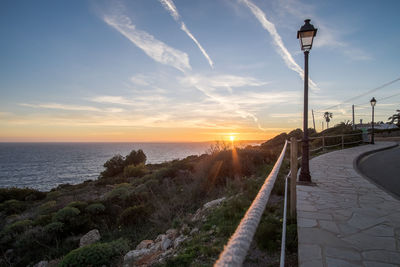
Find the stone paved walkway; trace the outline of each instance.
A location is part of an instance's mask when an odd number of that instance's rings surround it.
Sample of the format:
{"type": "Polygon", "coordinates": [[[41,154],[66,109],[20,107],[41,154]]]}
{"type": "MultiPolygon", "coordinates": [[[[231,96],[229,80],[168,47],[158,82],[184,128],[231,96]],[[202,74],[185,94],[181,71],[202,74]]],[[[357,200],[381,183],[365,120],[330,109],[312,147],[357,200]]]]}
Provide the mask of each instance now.
{"type": "Polygon", "coordinates": [[[378,142],[374,145],[367,145],[328,153],[310,160],[310,168],[312,179],[316,186],[297,185],[297,214],[298,232],[299,266],[303,267],[322,266],[338,266],[342,267],[349,266],[400,266],[400,201],[383,191],[365,178],[361,177],[353,167],[353,162],[361,153],[390,146],[396,143],[384,142],[378,142]]]}

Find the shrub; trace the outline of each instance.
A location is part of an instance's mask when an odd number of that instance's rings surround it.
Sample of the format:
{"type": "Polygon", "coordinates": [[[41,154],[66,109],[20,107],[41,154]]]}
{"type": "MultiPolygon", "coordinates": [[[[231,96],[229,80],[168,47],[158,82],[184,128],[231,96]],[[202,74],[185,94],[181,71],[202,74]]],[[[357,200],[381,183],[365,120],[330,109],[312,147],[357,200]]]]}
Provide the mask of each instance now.
{"type": "Polygon", "coordinates": [[[119,218],[119,222],[124,225],[133,225],[143,220],[147,213],[144,205],[139,205],[137,206],[133,206],[126,209],[122,212],[119,218]]]}
{"type": "Polygon", "coordinates": [[[132,150],[129,155],[126,156],[125,163],[126,166],[131,165],[137,165],[142,164],[144,165],[147,159],[147,158],[144,152],[140,149],[138,151],[132,150]]]}
{"type": "Polygon", "coordinates": [[[60,222],[53,222],[48,224],[44,227],[44,231],[47,233],[52,234],[56,234],[61,233],[64,229],[64,223],[60,222]]]}
{"type": "Polygon", "coordinates": [[[105,178],[108,177],[112,177],[118,174],[122,173],[123,170],[125,166],[125,162],[124,158],[120,155],[116,155],[110,159],[103,165],[106,169],[101,173],[101,177],[105,178]]]}
{"type": "Polygon", "coordinates": [[[26,204],[22,201],[21,201],[14,199],[10,199],[0,204],[0,211],[4,211],[7,215],[14,214],[18,214],[25,210],[26,208],[26,204]]]}
{"type": "Polygon", "coordinates": [[[129,183],[124,183],[117,185],[114,189],[106,194],[106,199],[109,200],[120,200],[124,201],[128,199],[132,194],[134,189],[129,183]]]}
{"type": "Polygon", "coordinates": [[[29,188],[19,188],[13,187],[11,188],[0,188],[0,202],[3,202],[7,200],[14,199],[22,201],[27,200],[38,200],[42,199],[46,197],[46,193],[45,192],[41,192],[37,190],[29,188]]]}
{"type": "Polygon", "coordinates": [[[137,165],[132,164],[125,167],[123,173],[124,177],[141,177],[145,175],[147,171],[145,165],[142,163],[137,165]]]}
{"type": "Polygon", "coordinates": [[[32,221],[30,220],[20,220],[22,221],[18,221],[6,227],[5,230],[6,233],[10,233],[14,234],[21,233],[28,229],[32,225],[32,221]]]}
{"type": "Polygon", "coordinates": [[[120,257],[126,253],[129,249],[129,245],[127,240],[123,239],[119,239],[108,243],[98,243],[86,246],[73,250],[65,256],[58,266],[62,267],[83,266],[90,266],[94,267],[99,266],[110,266],[120,257]]]}
{"type": "Polygon", "coordinates": [[[99,203],[94,203],[87,206],[85,210],[89,213],[93,215],[99,214],[105,211],[105,206],[103,204],[99,203]]]}
{"type": "Polygon", "coordinates": [[[278,218],[277,218],[272,215],[268,214],[265,218],[262,219],[260,224],[255,235],[255,238],[257,243],[260,248],[265,249],[269,251],[274,251],[277,249],[280,242],[281,230],[281,224],[278,218]]]}
{"type": "Polygon", "coordinates": [[[80,212],[77,208],[71,207],[64,207],[57,212],[54,217],[55,220],[61,222],[70,222],[74,220],[80,213],[80,212]]]}
{"type": "Polygon", "coordinates": [[[52,200],[51,200],[39,206],[39,213],[42,214],[47,214],[53,212],[57,210],[57,205],[56,201],[52,200]]]}
{"type": "Polygon", "coordinates": [[[42,215],[36,216],[38,217],[34,220],[33,225],[38,226],[44,226],[50,223],[52,219],[52,215],[50,214],[45,214],[47,215],[42,215]]]}
{"type": "Polygon", "coordinates": [[[85,208],[86,208],[88,204],[86,202],[80,201],[72,201],[74,202],[70,202],[67,206],[67,207],[71,207],[79,209],[81,211],[85,210],[85,208]]]}

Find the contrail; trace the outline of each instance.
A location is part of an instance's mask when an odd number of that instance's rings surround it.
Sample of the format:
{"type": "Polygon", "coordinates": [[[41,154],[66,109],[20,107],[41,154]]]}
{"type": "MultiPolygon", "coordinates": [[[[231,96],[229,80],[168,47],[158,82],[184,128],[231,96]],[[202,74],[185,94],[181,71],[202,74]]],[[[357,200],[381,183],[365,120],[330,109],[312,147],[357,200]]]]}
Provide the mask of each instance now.
{"type": "Polygon", "coordinates": [[[114,28],[134,44],[145,52],[148,56],[154,60],[163,64],[169,65],[183,72],[191,69],[188,55],[185,53],[169,46],[148,33],[147,32],[136,29],[129,17],[122,14],[118,14],[116,15],[105,15],[104,20],[107,24],[114,28]]]}
{"type": "Polygon", "coordinates": [[[163,6],[170,14],[176,22],[181,24],[181,30],[183,30],[195,43],[198,47],[201,52],[208,62],[212,69],[214,66],[213,62],[205,50],[194,36],[189,30],[181,19],[181,18],[177,10],[177,9],[172,0],[159,0],[160,2],[163,6]]]}
{"type": "MultiPolygon", "coordinates": [[[[272,37],[275,44],[278,52],[283,59],[286,65],[292,70],[298,73],[302,80],[304,78],[304,72],[302,68],[295,62],[292,56],[285,46],[283,42],[281,37],[277,31],[275,25],[267,19],[265,14],[262,10],[249,0],[242,0],[240,1],[246,4],[251,11],[261,24],[263,28],[267,30],[272,37]]],[[[315,90],[318,90],[318,86],[309,78],[310,87],[315,90]]]]}

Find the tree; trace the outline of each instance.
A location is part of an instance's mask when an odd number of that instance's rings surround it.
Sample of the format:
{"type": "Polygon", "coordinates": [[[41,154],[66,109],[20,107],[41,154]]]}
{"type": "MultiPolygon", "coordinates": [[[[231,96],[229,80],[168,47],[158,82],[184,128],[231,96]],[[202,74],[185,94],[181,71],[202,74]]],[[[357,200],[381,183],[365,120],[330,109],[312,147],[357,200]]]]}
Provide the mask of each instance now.
{"type": "Polygon", "coordinates": [[[132,165],[136,165],[134,166],[141,164],[145,164],[147,158],[144,152],[140,149],[138,151],[132,150],[129,155],[126,156],[125,161],[125,166],[132,165]]]}
{"type": "Polygon", "coordinates": [[[120,155],[116,155],[110,159],[103,165],[106,169],[101,173],[101,177],[112,177],[122,172],[125,166],[125,162],[124,158],[120,155]]]}
{"type": "Polygon", "coordinates": [[[329,128],[329,124],[330,120],[332,117],[332,113],[328,112],[325,112],[324,115],[324,119],[326,120],[327,124],[327,130],[329,128]]]}
{"type": "Polygon", "coordinates": [[[388,118],[389,122],[387,123],[393,124],[397,119],[397,123],[396,123],[399,127],[400,125],[400,109],[396,110],[396,112],[398,112],[392,115],[392,116],[388,118]]]}

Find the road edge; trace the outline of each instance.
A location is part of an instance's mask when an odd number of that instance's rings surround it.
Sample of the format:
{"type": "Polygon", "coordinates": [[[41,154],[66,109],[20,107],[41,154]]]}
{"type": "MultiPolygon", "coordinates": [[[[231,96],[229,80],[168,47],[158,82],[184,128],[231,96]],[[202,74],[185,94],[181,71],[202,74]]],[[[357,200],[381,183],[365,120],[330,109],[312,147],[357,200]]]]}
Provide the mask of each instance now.
{"type": "Polygon", "coordinates": [[[394,198],[400,201],[400,197],[390,192],[385,188],[376,182],[361,171],[358,166],[361,160],[366,157],[372,154],[382,151],[394,148],[399,146],[399,144],[395,142],[391,141],[390,141],[392,144],[386,147],[381,148],[368,151],[361,154],[356,157],[353,161],[353,167],[354,169],[360,176],[376,186],[380,189],[394,198]]]}

